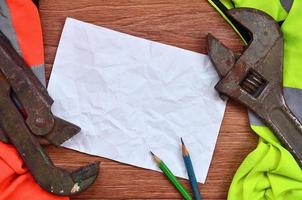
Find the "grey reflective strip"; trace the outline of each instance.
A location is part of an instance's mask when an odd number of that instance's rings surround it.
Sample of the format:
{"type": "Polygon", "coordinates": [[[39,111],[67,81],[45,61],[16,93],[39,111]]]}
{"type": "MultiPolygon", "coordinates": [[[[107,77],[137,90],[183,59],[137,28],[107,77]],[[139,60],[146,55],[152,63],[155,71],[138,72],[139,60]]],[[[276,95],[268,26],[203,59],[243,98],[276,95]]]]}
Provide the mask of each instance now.
{"type": "Polygon", "coordinates": [[[2,32],[9,40],[17,52],[22,56],[21,51],[19,47],[14,28],[12,24],[10,13],[5,0],[0,0],[0,29],[2,32]]]}
{"type": "Polygon", "coordinates": [[[292,6],[294,0],[280,0],[281,3],[284,9],[288,12],[289,12],[292,6]]]}
{"type": "Polygon", "coordinates": [[[288,106],[295,115],[299,120],[301,123],[302,121],[302,91],[301,89],[289,88],[285,88],[284,90],[284,94],[286,101],[286,102],[288,106]]]}
{"type": "Polygon", "coordinates": [[[249,109],[248,114],[249,120],[251,125],[264,126],[265,126],[265,125],[258,116],[251,111],[249,109]]]}
{"type": "MultiPolygon", "coordinates": [[[[299,120],[301,123],[302,121],[302,91],[301,89],[291,88],[284,88],[283,93],[284,91],[284,96],[287,104],[290,109],[295,115],[299,120]]],[[[253,113],[250,110],[249,112],[249,116],[250,124],[260,126],[265,126],[261,119],[253,113]]]]}
{"type": "MultiPolygon", "coordinates": [[[[18,43],[15,30],[12,24],[11,16],[7,5],[6,0],[0,0],[0,29],[3,34],[7,37],[16,51],[22,56],[22,53],[18,43]]],[[[45,73],[45,68],[43,64],[42,64],[40,65],[39,65],[32,67],[32,69],[34,73],[38,78],[44,86],[46,86],[45,73]]]]}
{"type": "Polygon", "coordinates": [[[46,87],[46,83],[45,72],[45,68],[44,64],[42,64],[40,65],[34,66],[31,68],[33,72],[43,85],[45,87],[46,87]]]}

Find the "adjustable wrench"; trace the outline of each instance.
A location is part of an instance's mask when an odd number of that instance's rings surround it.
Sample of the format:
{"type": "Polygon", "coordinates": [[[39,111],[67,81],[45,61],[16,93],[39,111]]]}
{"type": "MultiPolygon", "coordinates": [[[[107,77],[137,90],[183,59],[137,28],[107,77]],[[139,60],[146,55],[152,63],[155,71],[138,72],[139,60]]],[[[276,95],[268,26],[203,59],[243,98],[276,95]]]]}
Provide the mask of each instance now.
{"type": "Polygon", "coordinates": [[[283,46],[283,37],[278,24],[270,16],[263,12],[255,9],[243,8],[228,10],[228,15],[245,28],[250,34],[252,38],[240,56],[236,54],[226,47],[218,40],[210,34],[208,36],[208,46],[209,56],[221,79],[217,84],[215,88],[219,93],[232,99],[239,101],[259,116],[273,131],[278,137],[284,145],[293,155],[302,168],[302,124],[289,109],[285,101],[282,90],[283,46]]]}

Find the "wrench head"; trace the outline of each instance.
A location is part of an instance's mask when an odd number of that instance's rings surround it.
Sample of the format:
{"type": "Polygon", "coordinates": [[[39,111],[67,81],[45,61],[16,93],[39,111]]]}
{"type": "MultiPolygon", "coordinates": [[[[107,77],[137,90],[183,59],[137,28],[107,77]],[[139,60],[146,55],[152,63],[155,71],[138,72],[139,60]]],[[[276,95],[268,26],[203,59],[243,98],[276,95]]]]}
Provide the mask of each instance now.
{"type": "Polygon", "coordinates": [[[264,101],[268,100],[268,96],[275,94],[278,100],[283,97],[277,94],[282,93],[282,76],[283,54],[283,38],[278,24],[268,15],[260,10],[245,8],[238,8],[229,10],[229,15],[236,21],[242,25],[251,34],[252,39],[239,57],[233,56],[235,55],[231,50],[226,48],[222,43],[212,36],[208,36],[208,46],[210,58],[217,70],[218,74],[222,75],[222,79],[217,84],[215,89],[223,95],[228,96],[243,103],[248,106],[254,111],[258,113],[261,109],[264,101]]]}
{"type": "Polygon", "coordinates": [[[277,39],[278,40],[282,34],[282,33],[279,26],[273,18],[267,14],[259,10],[254,9],[250,8],[235,8],[237,9],[232,9],[228,11],[228,15],[234,19],[236,21],[247,30],[252,37],[252,39],[248,47],[252,44],[257,46],[257,51],[260,51],[270,49],[277,39]]]}
{"type": "Polygon", "coordinates": [[[258,10],[245,8],[243,9],[234,9],[229,11],[229,15],[231,16],[251,33],[252,39],[240,57],[236,58],[235,62],[228,62],[232,60],[233,54],[215,38],[211,36],[209,38],[209,55],[214,65],[222,78],[215,87],[219,92],[236,100],[243,104],[259,116],[272,130],[283,144],[293,155],[300,166],[302,166],[302,148],[301,144],[302,138],[302,124],[296,116],[290,110],[285,101],[283,94],[282,78],[283,56],[283,39],[282,34],[278,25],[270,16],[258,10]]]}
{"type": "Polygon", "coordinates": [[[74,195],[80,193],[84,191],[95,182],[99,172],[99,168],[100,162],[97,162],[90,164],[70,173],[62,169],[56,167],[52,167],[47,169],[43,172],[46,176],[34,177],[35,179],[42,188],[50,193],[60,196],[69,196],[74,195]]]}

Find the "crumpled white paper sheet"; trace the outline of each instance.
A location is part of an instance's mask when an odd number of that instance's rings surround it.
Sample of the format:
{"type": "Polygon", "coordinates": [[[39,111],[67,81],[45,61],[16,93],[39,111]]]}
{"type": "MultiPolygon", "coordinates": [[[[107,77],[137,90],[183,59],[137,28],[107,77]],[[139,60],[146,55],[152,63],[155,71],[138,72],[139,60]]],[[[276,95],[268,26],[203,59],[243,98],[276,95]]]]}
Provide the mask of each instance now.
{"type": "Polygon", "coordinates": [[[198,182],[204,182],[208,171],[225,108],[225,104],[214,89],[218,76],[206,55],[201,54],[129,35],[69,18],[67,18],[61,38],[50,80],[48,90],[55,102],[52,108],[53,113],[80,126],[83,131],[63,144],[63,146],[86,153],[100,156],[140,167],[159,171],[149,153],[150,149],[161,158],[162,158],[176,176],[187,178],[185,167],[182,159],[180,137],[183,138],[189,150],[198,182]]]}

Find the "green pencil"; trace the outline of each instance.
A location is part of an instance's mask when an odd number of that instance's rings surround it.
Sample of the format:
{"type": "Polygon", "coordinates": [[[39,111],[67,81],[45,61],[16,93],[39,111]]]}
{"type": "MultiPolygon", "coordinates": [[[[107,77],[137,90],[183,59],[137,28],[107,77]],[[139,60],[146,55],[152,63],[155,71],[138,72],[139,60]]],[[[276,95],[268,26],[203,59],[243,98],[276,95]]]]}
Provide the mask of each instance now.
{"type": "Polygon", "coordinates": [[[169,169],[163,161],[154,154],[151,152],[152,155],[155,161],[158,165],[160,169],[161,169],[168,179],[173,185],[180,193],[185,200],[192,200],[192,198],[190,194],[185,188],[177,179],[169,169]]]}

